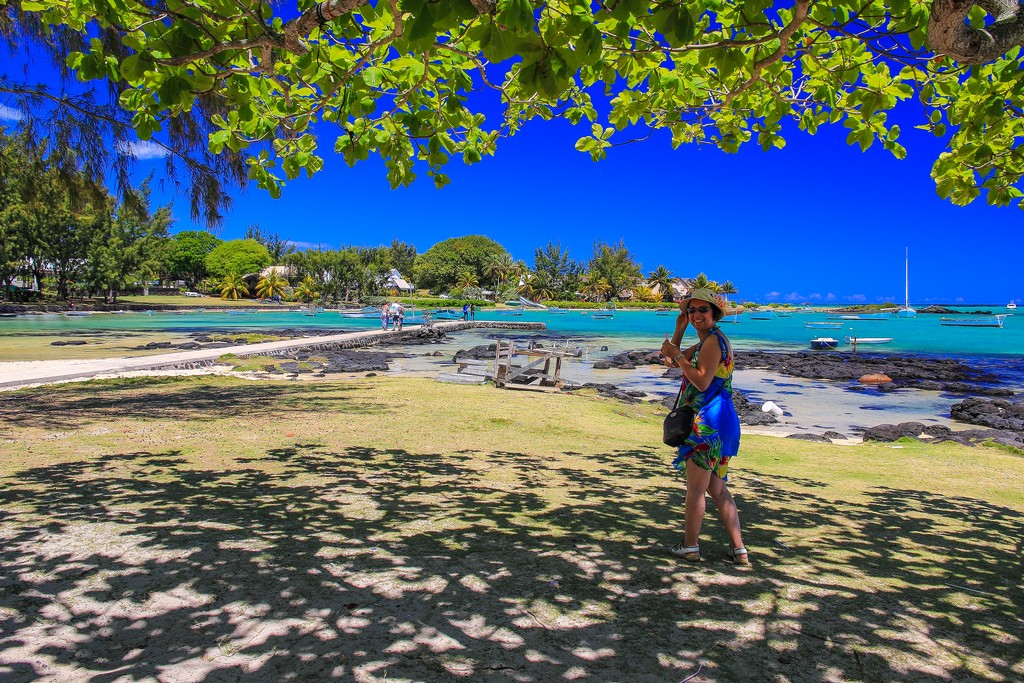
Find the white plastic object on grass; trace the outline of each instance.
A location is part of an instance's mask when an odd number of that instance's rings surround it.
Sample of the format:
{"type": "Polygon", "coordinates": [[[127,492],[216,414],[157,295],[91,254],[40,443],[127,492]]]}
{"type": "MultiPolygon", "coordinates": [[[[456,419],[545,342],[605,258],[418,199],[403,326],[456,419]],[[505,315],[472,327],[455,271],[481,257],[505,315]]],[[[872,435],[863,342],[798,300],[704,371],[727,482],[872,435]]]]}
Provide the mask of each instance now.
{"type": "Polygon", "coordinates": [[[761,408],[763,412],[770,413],[777,417],[781,417],[784,413],[783,409],[781,409],[778,405],[771,401],[768,401],[763,404],[761,408]]]}

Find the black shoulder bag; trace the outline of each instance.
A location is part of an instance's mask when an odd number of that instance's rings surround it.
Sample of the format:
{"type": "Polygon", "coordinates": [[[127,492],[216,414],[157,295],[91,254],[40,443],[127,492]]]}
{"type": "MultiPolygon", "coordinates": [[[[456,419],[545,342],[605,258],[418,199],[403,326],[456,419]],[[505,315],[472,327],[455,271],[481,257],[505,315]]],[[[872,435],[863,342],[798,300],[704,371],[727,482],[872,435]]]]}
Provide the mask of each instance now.
{"type": "MultiPolygon", "coordinates": [[[[664,419],[663,426],[663,441],[667,446],[676,447],[683,445],[692,432],[695,416],[695,412],[690,406],[678,406],[683,388],[682,382],[686,377],[682,377],[679,394],[673,408],[664,419]]],[[[703,339],[695,350],[693,358],[698,357],[703,343],[703,339]]]]}
{"type": "Polygon", "coordinates": [[[682,390],[682,384],[674,406],[665,418],[663,424],[663,441],[667,446],[676,447],[683,445],[692,432],[695,412],[690,406],[678,406],[682,390]]]}

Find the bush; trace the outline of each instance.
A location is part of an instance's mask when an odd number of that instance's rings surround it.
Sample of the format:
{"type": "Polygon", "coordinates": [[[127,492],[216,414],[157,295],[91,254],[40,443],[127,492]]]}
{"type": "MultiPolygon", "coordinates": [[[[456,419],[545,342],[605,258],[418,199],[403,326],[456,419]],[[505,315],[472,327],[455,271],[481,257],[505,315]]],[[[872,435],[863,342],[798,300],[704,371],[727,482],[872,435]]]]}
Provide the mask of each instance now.
{"type": "Polygon", "coordinates": [[[457,308],[461,309],[462,305],[473,304],[478,308],[495,306],[494,302],[478,299],[441,299],[419,298],[414,299],[410,298],[400,298],[396,300],[405,305],[412,305],[423,308],[457,308]]]}
{"type": "Polygon", "coordinates": [[[599,309],[613,306],[618,309],[629,309],[652,310],[667,308],[674,308],[676,304],[669,302],[649,302],[627,301],[619,301],[608,303],[599,303],[584,301],[563,301],[554,300],[543,302],[546,306],[571,309],[599,309]]]}

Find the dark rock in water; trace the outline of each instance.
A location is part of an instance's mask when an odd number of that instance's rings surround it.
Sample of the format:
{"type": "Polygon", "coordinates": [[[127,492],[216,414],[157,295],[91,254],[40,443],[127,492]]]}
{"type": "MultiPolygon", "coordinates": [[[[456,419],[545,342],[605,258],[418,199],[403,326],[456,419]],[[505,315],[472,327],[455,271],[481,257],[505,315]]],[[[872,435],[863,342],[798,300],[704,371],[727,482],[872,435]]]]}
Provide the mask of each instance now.
{"type": "Polygon", "coordinates": [[[415,334],[410,336],[396,337],[389,338],[382,341],[378,344],[382,346],[395,345],[420,345],[437,343],[447,338],[445,334],[442,330],[429,326],[423,326],[418,329],[415,334]]]}
{"type": "Polygon", "coordinates": [[[51,346],[75,346],[84,345],[88,342],[81,340],[69,340],[67,341],[59,341],[51,342],[51,346]]]}
{"type": "Polygon", "coordinates": [[[634,369],[639,365],[656,364],[660,363],[659,358],[661,353],[656,349],[636,349],[617,354],[605,360],[596,362],[593,369],[634,369]]]}
{"type": "Polygon", "coordinates": [[[958,312],[939,305],[932,305],[916,310],[920,314],[953,314],[958,312]]]}
{"type": "Polygon", "coordinates": [[[863,435],[863,441],[894,442],[901,438],[907,437],[918,439],[925,429],[925,425],[918,422],[905,422],[897,425],[885,424],[877,425],[866,430],[863,435]]]}
{"type": "Polygon", "coordinates": [[[166,349],[170,349],[175,347],[174,343],[167,341],[164,342],[152,342],[142,345],[135,347],[134,346],[135,350],[143,350],[166,349]]]}
{"type": "MultiPolygon", "coordinates": [[[[1005,388],[983,386],[1000,381],[995,375],[974,369],[957,360],[906,356],[889,356],[835,352],[799,352],[795,353],[750,351],[736,353],[735,368],[740,369],[762,368],[780,374],[818,380],[853,381],[863,376],[884,374],[893,380],[891,385],[878,387],[880,391],[891,391],[902,388],[918,388],[962,394],[1001,395],[1012,392],[1005,388]]],[[[863,391],[862,387],[850,386],[850,391],[863,391]]]]}
{"type": "Polygon", "coordinates": [[[182,350],[189,350],[198,349],[204,347],[200,343],[194,342],[183,342],[185,343],[178,344],[175,348],[182,350]]]}
{"type": "Polygon", "coordinates": [[[294,361],[290,361],[281,363],[280,367],[282,371],[298,374],[305,374],[315,372],[312,368],[304,366],[294,361]]]}
{"type": "Polygon", "coordinates": [[[373,372],[368,372],[370,373],[366,373],[365,377],[376,377],[377,375],[377,373],[373,372]]]}
{"type": "Polygon", "coordinates": [[[838,439],[846,439],[845,435],[838,432],[830,430],[823,432],[822,436],[831,440],[838,439]]]}
{"type": "Polygon", "coordinates": [[[816,442],[831,443],[831,441],[827,436],[809,433],[796,433],[794,434],[790,434],[785,438],[793,439],[816,442]]]}
{"type": "Polygon", "coordinates": [[[953,419],[971,424],[1018,432],[1024,432],[1024,402],[1011,402],[999,399],[968,398],[951,407],[950,414],[953,419]]]}
{"type": "Polygon", "coordinates": [[[457,362],[463,358],[478,360],[494,359],[496,352],[496,344],[490,344],[488,345],[480,345],[467,349],[460,349],[454,354],[453,362],[457,362]]]}
{"type": "Polygon", "coordinates": [[[601,383],[586,383],[581,385],[573,385],[573,389],[595,389],[602,396],[619,400],[630,403],[639,403],[646,396],[646,392],[621,389],[613,384],[601,383]]]}

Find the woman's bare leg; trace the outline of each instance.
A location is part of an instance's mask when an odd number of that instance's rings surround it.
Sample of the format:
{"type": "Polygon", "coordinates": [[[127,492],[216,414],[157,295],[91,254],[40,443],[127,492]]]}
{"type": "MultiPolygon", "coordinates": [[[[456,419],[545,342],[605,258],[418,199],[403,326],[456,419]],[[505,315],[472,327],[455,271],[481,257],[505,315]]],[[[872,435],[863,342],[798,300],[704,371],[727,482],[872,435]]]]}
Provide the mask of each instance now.
{"type": "Polygon", "coordinates": [[[738,510],[733,498],[725,482],[717,476],[711,476],[707,489],[718,511],[721,520],[726,530],[733,548],[744,548],[738,510]]]}
{"type": "Polygon", "coordinates": [[[705,495],[712,477],[710,472],[701,468],[691,460],[686,460],[686,497],[684,522],[685,534],[684,542],[687,547],[697,546],[706,506],[705,495]]]}

